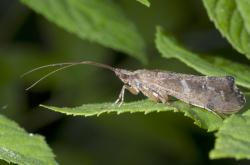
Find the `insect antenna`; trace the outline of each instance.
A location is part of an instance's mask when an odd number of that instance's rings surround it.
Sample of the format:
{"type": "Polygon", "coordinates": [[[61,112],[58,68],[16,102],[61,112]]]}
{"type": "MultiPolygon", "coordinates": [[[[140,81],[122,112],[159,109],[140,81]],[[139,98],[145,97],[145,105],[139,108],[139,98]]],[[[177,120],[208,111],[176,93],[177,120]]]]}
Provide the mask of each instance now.
{"type": "Polygon", "coordinates": [[[33,69],[21,75],[21,77],[23,77],[29,74],[38,70],[39,70],[50,67],[63,66],[55,70],[50,72],[42,77],[27,88],[24,90],[28,90],[32,88],[40,82],[53,74],[57,72],[68,68],[74,66],[84,64],[91,65],[107,69],[113,71],[115,71],[115,68],[112,67],[107,65],[91,61],[84,61],[80,62],[75,62],[59,63],[46,65],[39,67],[33,69]]]}

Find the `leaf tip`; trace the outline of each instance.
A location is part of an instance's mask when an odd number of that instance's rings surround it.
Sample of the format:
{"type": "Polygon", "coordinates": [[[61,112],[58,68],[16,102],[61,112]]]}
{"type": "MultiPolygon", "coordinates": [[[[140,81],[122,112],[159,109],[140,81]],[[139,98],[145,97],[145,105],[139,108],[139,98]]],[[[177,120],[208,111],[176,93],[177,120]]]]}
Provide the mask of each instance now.
{"type": "Polygon", "coordinates": [[[151,3],[147,0],[136,0],[141,3],[147,7],[150,7],[151,5],[151,3]]]}
{"type": "Polygon", "coordinates": [[[40,104],[39,103],[39,107],[48,108],[46,105],[40,104]]]}
{"type": "Polygon", "coordinates": [[[159,35],[163,32],[163,28],[159,25],[157,25],[156,28],[156,38],[160,36],[159,35]]]}

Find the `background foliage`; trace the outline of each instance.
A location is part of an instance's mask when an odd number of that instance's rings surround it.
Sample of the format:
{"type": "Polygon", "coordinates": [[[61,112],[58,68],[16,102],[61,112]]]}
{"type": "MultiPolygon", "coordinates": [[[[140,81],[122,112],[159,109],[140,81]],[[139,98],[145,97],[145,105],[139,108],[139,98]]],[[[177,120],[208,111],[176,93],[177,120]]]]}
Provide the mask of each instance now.
{"type": "Polygon", "coordinates": [[[140,0],[121,0],[117,1],[103,0],[2,0],[0,4],[0,69],[1,73],[0,90],[0,106],[2,114],[18,122],[20,126],[10,120],[3,116],[0,117],[0,158],[4,160],[0,164],[6,164],[5,161],[20,164],[86,164],[226,164],[248,164],[247,160],[238,161],[228,158],[250,158],[249,134],[249,107],[248,103],[239,114],[228,117],[224,121],[214,114],[199,108],[188,105],[180,101],[172,102],[168,105],[156,104],[146,100],[137,101],[146,98],[142,95],[134,96],[127,93],[125,98],[126,104],[119,108],[110,106],[118,95],[122,84],[113,74],[104,70],[89,66],[79,66],[55,75],[26,92],[24,89],[43,75],[46,71],[37,72],[24,79],[18,78],[23,72],[38,66],[53,63],[72,61],[92,60],[118,67],[129,69],[145,68],[150,69],[160,69],[193,74],[218,75],[230,74],[236,77],[237,83],[246,94],[250,89],[249,74],[249,27],[250,23],[249,2],[245,0],[240,1],[210,0],[189,0],[184,2],[180,0],[160,0],[156,1],[140,0]],[[58,107],[46,107],[58,112],[75,115],[74,117],[49,111],[38,106],[39,104],[54,105],[58,107]],[[19,126],[23,127],[29,132],[43,135],[46,141],[39,135],[28,134],[19,126]],[[105,112],[116,112],[121,115],[113,113],[99,115],[105,112]],[[144,112],[130,114],[121,112],[144,112]],[[167,111],[182,112],[184,113],[172,113],[167,111]],[[57,108],[59,107],[74,107],[76,108],[57,108]],[[210,133],[205,131],[216,131],[215,136],[214,132],[210,133]],[[156,111],[160,113],[148,113],[156,111]],[[76,115],[93,116],[86,117],[76,115]]]}

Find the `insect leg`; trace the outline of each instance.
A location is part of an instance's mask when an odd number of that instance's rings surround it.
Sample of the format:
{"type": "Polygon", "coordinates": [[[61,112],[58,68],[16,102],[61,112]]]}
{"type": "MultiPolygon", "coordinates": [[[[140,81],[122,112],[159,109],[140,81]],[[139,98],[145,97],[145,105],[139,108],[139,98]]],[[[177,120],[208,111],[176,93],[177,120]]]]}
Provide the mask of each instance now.
{"type": "Polygon", "coordinates": [[[160,100],[164,105],[169,99],[168,95],[165,95],[165,97],[159,97],[160,100]]]}
{"type": "Polygon", "coordinates": [[[126,85],[123,85],[122,89],[121,90],[120,94],[119,94],[118,98],[113,105],[115,105],[119,103],[119,105],[118,106],[120,107],[122,104],[124,100],[124,93],[125,93],[125,89],[128,87],[126,85]],[[120,102],[120,103],[119,102],[120,102]]]}
{"type": "Polygon", "coordinates": [[[138,88],[131,86],[129,86],[125,85],[127,90],[133,94],[135,95],[139,94],[140,90],[138,88]]]}
{"type": "Polygon", "coordinates": [[[123,86],[117,100],[116,100],[114,104],[118,104],[119,103],[118,107],[119,106],[120,107],[124,101],[124,99],[125,89],[126,89],[132,93],[133,94],[137,95],[139,92],[140,91],[136,88],[125,85],[123,85],[123,86]]]}
{"type": "Polygon", "coordinates": [[[156,102],[160,102],[165,103],[168,101],[168,96],[166,92],[161,92],[153,90],[149,90],[145,88],[143,89],[142,87],[141,92],[151,100],[156,102]]]}
{"type": "Polygon", "coordinates": [[[203,108],[207,110],[210,112],[211,112],[217,116],[221,118],[223,118],[223,114],[217,113],[211,108],[213,107],[209,107],[212,105],[208,104],[209,105],[205,105],[207,106],[203,108]]]}
{"type": "Polygon", "coordinates": [[[154,96],[152,96],[148,97],[154,101],[158,102],[162,102],[164,104],[168,101],[168,97],[166,94],[164,97],[159,93],[154,92],[152,95],[154,96]]]}

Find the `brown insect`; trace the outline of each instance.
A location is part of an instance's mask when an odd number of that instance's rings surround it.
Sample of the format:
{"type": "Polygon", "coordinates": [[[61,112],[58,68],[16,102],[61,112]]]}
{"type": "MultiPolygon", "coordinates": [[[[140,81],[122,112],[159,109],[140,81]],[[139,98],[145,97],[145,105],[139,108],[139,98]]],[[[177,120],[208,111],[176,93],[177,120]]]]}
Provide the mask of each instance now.
{"type": "Polygon", "coordinates": [[[83,61],[79,62],[61,63],[48,65],[36,68],[22,75],[23,76],[40,69],[48,67],[61,66],[62,67],[51,72],[44,76],[29,87],[25,90],[28,90],[33,87],[41,81],[51,75],[58,71],[77,65],[84,64],[92,65],[103,68],[108,69],[114,72],[124,84],[122,88],[118,98],[115,103],[121,105],[124,100],[124,95],[125,89],[136,95],[141,92],[150,99],[159,102],[165,103],[169,100],[169,96],[172,96],[183,101],[192,105],[200,107],[219,114],[230,114],[238,112],[244,105],[246,101],[244,96],[235,84],[234,77],[230,76],[200,76],[185,74],[164,71],[154,70],[144,70],[146,69],[131,71],[127,70],[113,67],[103,64],[98,63],[91,61],[83,61]]]}

